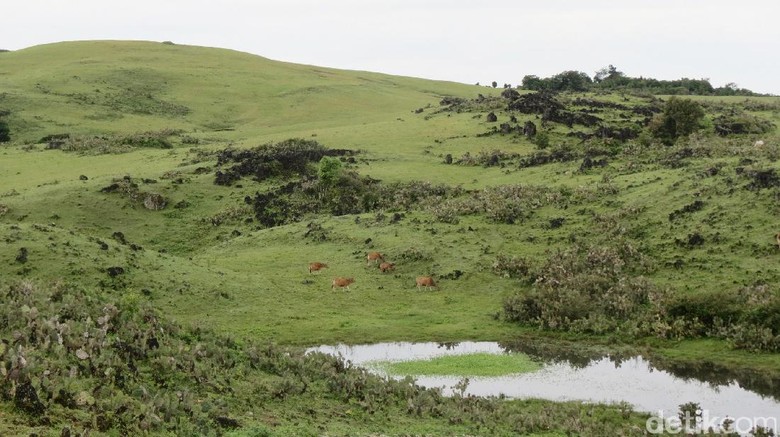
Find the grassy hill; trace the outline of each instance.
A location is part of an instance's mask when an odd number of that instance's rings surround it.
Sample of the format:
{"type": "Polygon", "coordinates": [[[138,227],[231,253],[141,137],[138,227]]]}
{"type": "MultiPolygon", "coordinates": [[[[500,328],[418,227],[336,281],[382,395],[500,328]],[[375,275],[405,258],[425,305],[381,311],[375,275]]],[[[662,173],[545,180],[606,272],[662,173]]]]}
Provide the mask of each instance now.
{"type": "Polygon", "coordinates": [[[780,373],[775,354],[745,350],[776,350],[780,336],[777,313],[780,250],[773,236],[780,231],[779,98],[696,98],[706,112],[700,131],[667,147],[649,135],[648,119],[663,110],[664,96],[571,94],[553,97],[569,114],[598,116],[598,123],[542,121],[550,112],[524,112],[521,95],[501,97],[500,89],[285,63],[227,50],[148,42],[61,42],[0,54],[0,110],[6,110],[12,141],[0,146],[0,274],[6,287],[19,280],[62,281],[89,290],[118,305],[151,304],[182,326],[206,329],[246,341],[296,346],[338,342],[499,340],[529,334],[648,345],[666,356],[723,362],[780,373]],[[249,174],[229,184],[216,184],[220,175],[242,165],[238,151],[262,154],[256,147],[294,138],[329,150],[343,150],[340,180],[330,187],[317,177],[318,161],[309,162],[306,171],[264,178],[249,174]],[[713,128],[725,117],[745,117],[771,127],[761,132],[718,136],[713,128]],[[397,267],[385,275],[365,260],[365,252],[377,250],[397,267]],[[438,280],[438,291],[417,291],[414,277],[431,274],[438,280]],[[355,277],[351,291],[331,290],[332,276],[355,277]],[[527,299],[563,305],[564,313],[530,308],[527,299]],[[310,275],[306,267],[311,260],[329,263],[328,270],[310,275]],[[521,132],[526,120],[538,129],[536,136],[521,132]],[[262,224],[264,213],[279,221],[275,227],[262,224]]]}

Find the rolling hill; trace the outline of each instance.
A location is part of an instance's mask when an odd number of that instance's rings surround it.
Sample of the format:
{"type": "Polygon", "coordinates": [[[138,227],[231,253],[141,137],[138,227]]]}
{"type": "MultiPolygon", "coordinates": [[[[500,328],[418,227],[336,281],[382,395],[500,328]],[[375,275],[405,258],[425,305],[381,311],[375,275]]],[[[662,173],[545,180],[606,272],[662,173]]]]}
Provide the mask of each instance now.
{"type": "MultiPolygon", "coordinates": [[[[638,345],[675,359],[712,360],[776,374],[780,332],[779,262],[780,170],[780,99],[771,97],[693,97],[705,113],[696,132],[665,145],[651,134],[652,121],[671,99],[663,96],[577,93],[548,96],[446,82],[284,63],[236,51],[151,42],[91,41],[49,44],[0,54],[0,110],[10,129],[11,141],[0,145],[0,268],[5,288],[26,280],[42,290],[60,280],[119,305],[151,305],[179,325],[250,343],[304,346],[338,342],[500,340],[523,334],[638,345]],[[377,250],[397,267],[385,275],[365,260],[365,252],[377,250]],[[438,291],[416,290],[414,277],[431,274],[438,280],[438,291]],[[350,292],[330,289],[334,276],[355,277],[350,292]],[[743,133],[717,134],[716,126],[759,126],[743,133]],[[326,183],[322,163],[332,158],[336,181],[326,183]],[[311,261],[327,262],[327,270],[312,274],[306,268],[311,261]]],[[[375,433],[383,426],[369,426],[365,404],[358,415],[330,423],[332,433],[351,426],[375,433]]],[[[430,414],[419,432],[475,432],[470,428],[449,428],[430,414]]],[[[252,419],[258,423],[295,422],[277,410],[274,418],[252,419]]],[[[56,420],[87,423],[59,411],[56,420]]],[[[4,406],[3,417],[17,416],[4,406]]]]}

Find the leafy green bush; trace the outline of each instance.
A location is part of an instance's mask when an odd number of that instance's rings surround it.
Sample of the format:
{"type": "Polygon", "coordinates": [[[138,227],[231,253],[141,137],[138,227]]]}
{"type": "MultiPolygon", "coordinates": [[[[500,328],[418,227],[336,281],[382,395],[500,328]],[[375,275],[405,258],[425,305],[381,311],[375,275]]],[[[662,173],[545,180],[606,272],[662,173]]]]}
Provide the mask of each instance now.
{"type": "Polygon", "coordinates": [[[699,104],[690,99],[671,97],[666,103],[662,113],[655,116],[651,122],[650,127],[651,132],[665,144],[670,145],[674,144],[677,139],[681,137],[685,137],[696,131],[700,128],[700,124],[704,116],[704,110],[699,104]]]}

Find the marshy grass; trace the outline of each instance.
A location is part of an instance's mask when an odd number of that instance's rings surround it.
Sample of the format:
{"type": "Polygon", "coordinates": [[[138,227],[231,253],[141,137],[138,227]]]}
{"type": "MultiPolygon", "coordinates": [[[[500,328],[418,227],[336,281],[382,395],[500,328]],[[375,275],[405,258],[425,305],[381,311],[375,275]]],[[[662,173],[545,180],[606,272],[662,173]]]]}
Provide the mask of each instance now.
{"type": "Polygon", "coordinates": [[[524,354],[517,353],[507,354],[475,353],[471,354],[441,356],[425,360],[420,360],[396,362],[385,362],[377,363],[381,369],[392,375],[460,376],[492,377],[533,372],[541,369],[542,365],[524,354]]]}

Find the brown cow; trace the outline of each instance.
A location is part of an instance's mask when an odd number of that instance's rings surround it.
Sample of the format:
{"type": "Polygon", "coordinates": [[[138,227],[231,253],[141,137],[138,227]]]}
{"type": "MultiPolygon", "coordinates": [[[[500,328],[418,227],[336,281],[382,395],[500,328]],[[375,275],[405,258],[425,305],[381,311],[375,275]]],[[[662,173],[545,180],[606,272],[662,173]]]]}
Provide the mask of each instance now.
{"type": "Polygon", "coordinates": [[[383,273],[394,269],[395,268],[395,264],[394,263],[386,262],[382,262],[379,266],[380,271],[383,273]]]}
{"type": "Polygon", "coordinates": [[[321,269],[328,268],[328,265],[324,263],[318,262],[312,262],[310,263],[309,264],[309,273],[315,272],[316,271],[320,271],[321,269]]]}
{"type": "Polygon", "coordinates": [[[379,262],[380,261],[384,261],[384,258],[382,254],[378,252],[369,252],[367,255],[367,265],[369,265],[373,260],[375,264],[379,262]]]}
{"type": "Polygon", "coordinates": [[[335,287],[346,288],[348,292],[350,290],[349,285],[355,282],[354,278],[337,277],[333,279],[331,288],[333,289],[335,287]]]}
{"type": "Polygon", "coordinates": [[[430,288],[431,287],[437,287],[432,277],[430,276],[421,276],[416,278],[416,285],[419,291],[420,287],[421,287],[425,286],[426,290],[430,288]]]}

